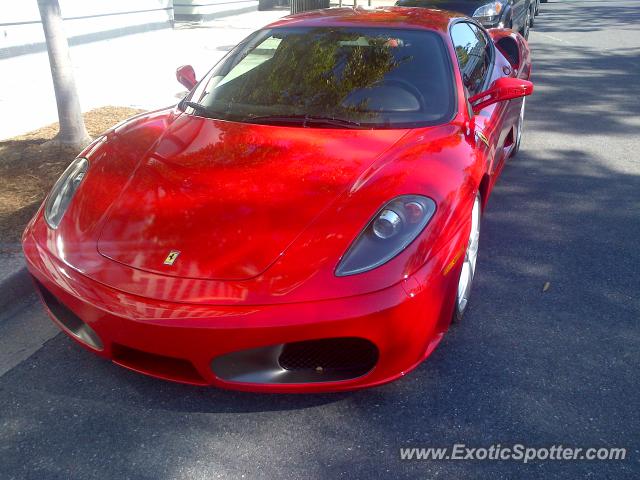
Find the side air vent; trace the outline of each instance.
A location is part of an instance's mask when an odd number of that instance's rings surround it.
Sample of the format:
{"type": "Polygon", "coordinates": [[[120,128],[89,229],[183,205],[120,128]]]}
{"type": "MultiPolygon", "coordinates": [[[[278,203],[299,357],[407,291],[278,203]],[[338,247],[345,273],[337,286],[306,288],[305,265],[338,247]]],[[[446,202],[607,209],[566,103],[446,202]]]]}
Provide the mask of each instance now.
{"type": "Polygon", "coordinates": [[[38,281],[34,279],[35,283],[44,302],[51,313],[69,334],[86,344],[97,350],[102,350],[103,346],[102,342],[96,332],[87,324],[83,321],[72,311],[63,304],[48,290],[38,281]]]}

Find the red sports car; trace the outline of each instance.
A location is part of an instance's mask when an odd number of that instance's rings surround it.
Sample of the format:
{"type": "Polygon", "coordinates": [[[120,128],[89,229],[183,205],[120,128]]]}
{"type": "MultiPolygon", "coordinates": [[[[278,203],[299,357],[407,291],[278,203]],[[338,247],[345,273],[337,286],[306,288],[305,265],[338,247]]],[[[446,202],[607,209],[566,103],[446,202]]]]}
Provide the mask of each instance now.
{"type": "Polygon", "coordinates": [[[525,96],[532,92],[530,54],[524,38],[510,30],[484,30],[476,21],[440,11],[408,8],[363,9],[326,9],[285,18],[247,37],[197,83],[192,67],[178,68],[178,77],[191,91],[177,106],[134,117],[112,128],[87,147],[62,175],[24,233],[23,244],[29,270],[52,319],[73,339],[93,352],[129,369],[174,381],[255,391],[308,392],[345,390],[384,384],[409,372],[431,353],[452,321],[465,312],[475,270],[482,209],[507,158],[518,151],[522,135],[525,96]]]}

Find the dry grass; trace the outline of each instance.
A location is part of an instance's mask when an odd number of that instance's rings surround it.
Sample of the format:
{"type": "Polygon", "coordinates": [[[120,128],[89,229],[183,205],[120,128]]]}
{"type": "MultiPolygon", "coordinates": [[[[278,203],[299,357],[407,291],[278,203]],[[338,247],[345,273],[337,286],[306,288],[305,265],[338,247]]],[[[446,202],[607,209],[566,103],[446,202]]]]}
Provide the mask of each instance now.
{"type": "MultiPolygon", "coordinates": [[[[73,148],[43,144],[54,137],[59,129],[56,123],[5,141],[0,141],[0,249],[15,249],[26,223],[34,213],[53,184],[65,168],[79,152],[73,148]]],[[[102,107],[84,114],[85,123],[90,136],[95,137],[120,121],[141,112],[140,110],[124,107],[102,107]]]]}

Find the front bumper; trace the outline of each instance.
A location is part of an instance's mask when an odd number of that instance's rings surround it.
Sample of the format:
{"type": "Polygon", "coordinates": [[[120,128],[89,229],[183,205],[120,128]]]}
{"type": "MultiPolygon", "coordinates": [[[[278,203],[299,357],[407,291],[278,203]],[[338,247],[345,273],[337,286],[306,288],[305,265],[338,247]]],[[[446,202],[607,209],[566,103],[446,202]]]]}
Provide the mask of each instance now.
{"type": "Polygon", "coordinates": [[[55,258],[28,233],[23,242],[27,264],[50,316],[69,336],[84,347],[127,368],[163,379],[198,385],[210,385],[241,390],[281,392],[312,392],[348,390],[374,386],[394,380],[414,368],[432,352],[449,324],[459,269],[451,266],[450,259],[455,257],[456,240],[450,250],[440,252],[415,275],[389,288],[369,294],[317,302],[265,305],[221,306],[167,302],[136,296],[96,282],[55,258]],[[327,339],[354,339],[374,346],[372,367],[346,378],[320,365],[308,368],[304,375],[292,375],[272,356],[281,354],[283,346],[295,344],[299,351],[309,341],[322,341],[327,339]]]}

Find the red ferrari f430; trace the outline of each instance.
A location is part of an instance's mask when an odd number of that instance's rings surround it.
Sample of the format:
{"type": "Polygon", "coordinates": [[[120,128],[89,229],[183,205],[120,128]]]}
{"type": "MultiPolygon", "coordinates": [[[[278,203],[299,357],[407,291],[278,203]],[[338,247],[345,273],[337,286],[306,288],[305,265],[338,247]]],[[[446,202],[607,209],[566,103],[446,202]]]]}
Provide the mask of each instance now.
{"type": "Polygon", "coordinates": [[[378,385],[396,379],[414,368],[432,352],[451,323],[465,312],[476,267],[482,212],[506,160],[517,153],[522,138],[525,96],[532,93],[530,52],[523,37],[508,29],[485,30],[473,19],[435,10],[396,7],[380,9],[340,8],[289,16],[248,36],[199,81],[189,65],[178,69],[178,79],[191,91],[177,106],[133,117],[101,135],[69,165],[27,227],[22,240],[28,267],[50,316],[70,337],[91,351],[129,369],[172,381],[256,391],[308,392],[347,390],[378,385]]]}

